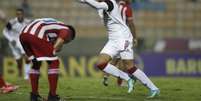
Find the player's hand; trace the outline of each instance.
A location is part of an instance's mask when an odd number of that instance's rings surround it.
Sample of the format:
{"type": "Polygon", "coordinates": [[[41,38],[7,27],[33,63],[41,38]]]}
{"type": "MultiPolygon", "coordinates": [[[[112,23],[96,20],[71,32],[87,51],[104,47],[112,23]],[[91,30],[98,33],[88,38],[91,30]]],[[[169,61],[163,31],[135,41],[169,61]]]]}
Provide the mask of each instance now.
{"type": "Polygon", "coordinates": [[[135,39],[133,39],[133,46],[136,47],[138,43],[138,41],[135,37],[135,39]]]}

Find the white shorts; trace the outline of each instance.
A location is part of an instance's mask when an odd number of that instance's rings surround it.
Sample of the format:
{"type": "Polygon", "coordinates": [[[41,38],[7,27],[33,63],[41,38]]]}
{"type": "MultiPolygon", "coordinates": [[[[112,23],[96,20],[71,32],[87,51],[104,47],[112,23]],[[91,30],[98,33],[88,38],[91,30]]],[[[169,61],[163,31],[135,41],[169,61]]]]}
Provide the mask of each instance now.
{"type": "Polygon", "coordinates": [[[118,39],[120,40],[109,40],[101,51],[100,53],[102,54],[106,54],[112,56],[110,57],[115,58],[119,57],[124,60],[129,60],[134,59],[133,44],[134,43],[130,40],[122,39],[118,39]]]}
{"type": "Polygon", "coordinates": [[[17,41],[15,46],[13,45],[9,42],[9,46],[10,46],[12,52],[15,59],[20,59],[25,53],[25,52],[20,42],[21,41],[17,41]]]}

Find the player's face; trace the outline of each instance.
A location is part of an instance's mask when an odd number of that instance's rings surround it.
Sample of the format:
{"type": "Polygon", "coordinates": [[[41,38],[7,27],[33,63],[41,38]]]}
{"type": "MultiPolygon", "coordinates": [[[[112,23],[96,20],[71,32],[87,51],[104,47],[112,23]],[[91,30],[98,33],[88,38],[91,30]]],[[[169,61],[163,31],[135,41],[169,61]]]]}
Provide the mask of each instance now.
{"type": "Polygon", "coordinates": [[[22,22],[24,18],[24,15],[22,11],[17,11],[16,13],[17,19],[18,17],[19,22],[22,22]]]}

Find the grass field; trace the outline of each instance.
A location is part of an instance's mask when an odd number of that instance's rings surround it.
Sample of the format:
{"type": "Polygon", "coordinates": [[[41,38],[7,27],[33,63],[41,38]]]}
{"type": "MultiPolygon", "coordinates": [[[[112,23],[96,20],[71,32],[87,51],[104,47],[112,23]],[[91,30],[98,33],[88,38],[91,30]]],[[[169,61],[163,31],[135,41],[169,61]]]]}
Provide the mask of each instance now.
{"type": "MultiPolygon", "coordinates": [[[[60,79],[59,84],[58,90],[58,94],[66,101],[201,101],[201,78],[165,78],[161,77],[159,78],[152,78],[152,79],[158,87],[160,87],[161,92],[160,96],[154,99],[146,99],[146,95],[148,94],[148,90],[143,86],[139,83],[136,84],[136,88],[134,92],[130,94],[127,94],[127,88],[117,86],[115,80],[113,79],[110,80],[110,84],[108,87],[104,87],[101,83],[101,79],[99,78],[78,78],[60,79]]],[[[0,94],[0,101],[29,101],[29,97],[30,87],[26,82],[22,80],[19,80],[15,83],[21,86],[20,87],[17,91],[10,94],[0,94]]],[[[45,79],[41,79],[40,82],[40,92],[43,97],[47,96],[48,88],[47,80],[45,79]]],[[[14,83],[16,82],[12,81],[10,82],[14,83]]]]}

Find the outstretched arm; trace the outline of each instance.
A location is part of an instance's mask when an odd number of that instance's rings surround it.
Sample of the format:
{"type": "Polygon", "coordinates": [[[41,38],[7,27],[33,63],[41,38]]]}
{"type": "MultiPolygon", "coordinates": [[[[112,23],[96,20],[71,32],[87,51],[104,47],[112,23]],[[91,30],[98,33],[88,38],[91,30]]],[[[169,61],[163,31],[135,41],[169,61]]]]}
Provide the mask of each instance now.
{"type": "Polygon", "coordinates": [[[95,0],[80,0],[80,1],[89,5],[93,7],[93,8],[106,10],[107,11],[112,11],[114,7],[113,8],[113,3],[112,2],[108,0],[100,2],[99,2],[95,0]]]}

